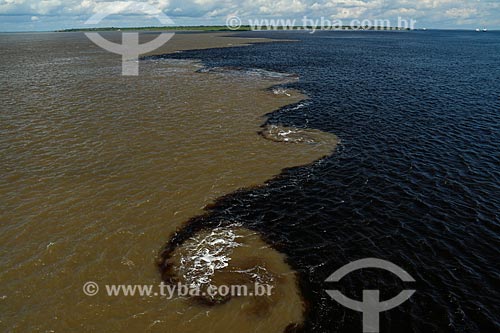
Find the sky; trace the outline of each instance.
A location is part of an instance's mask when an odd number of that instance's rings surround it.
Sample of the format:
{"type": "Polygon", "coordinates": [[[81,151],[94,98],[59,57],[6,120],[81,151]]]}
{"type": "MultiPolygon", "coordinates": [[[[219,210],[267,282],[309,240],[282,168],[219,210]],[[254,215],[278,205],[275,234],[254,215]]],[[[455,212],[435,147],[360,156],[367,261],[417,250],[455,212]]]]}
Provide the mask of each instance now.
{"type": "Polygon", "coordinates": [[[399,17],[416,20],[416,28],[464,29],[486,28],[500,30],[500,0],[252,0],[248,1],[234,0],[148,0],[126,1],[76,0],[0,0],[0,31],[47,31],[79,27],[110,26],[119,27],[158,26],[157,13],[163,13],[171,19],[171,25],[225,25],[228,17],[238,16],[245,25],[250,20],[275,19],[291,19],[302,20],[304,16],[311,19],[341,20],[348,23],[353,19],[364,20],[390,20],[395,23],[399,17]],[[116,14],[107,16],[97,25],[86,25],[85,22],[92,16],[103,12],[116,14]],[[145,10],[138,10],[130,5],[139,3],[145,10]]]}

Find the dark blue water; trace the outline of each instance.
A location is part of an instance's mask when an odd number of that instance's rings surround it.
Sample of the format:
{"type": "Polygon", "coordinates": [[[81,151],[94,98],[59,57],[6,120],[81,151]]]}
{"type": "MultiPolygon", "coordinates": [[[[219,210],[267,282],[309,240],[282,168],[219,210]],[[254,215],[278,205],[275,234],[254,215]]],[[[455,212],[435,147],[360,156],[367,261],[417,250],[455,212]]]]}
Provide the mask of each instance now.
{"type": "Polygon", "coordinates": [[[197,228],[228,219],[241,221],[248,227],[259,230],[270,243],[289,257],[289,263],[301,274],[301,286],[308,305],[307,321],[302,329],[307,332],[361,332],[361,314],[344,308],[331,299],[323,290],[338,288],[348,296],[361,299],[363,289],[380,289],[384,300],[393,297],[404,287],[414,287],[417,291],[411,299],[397,308],[381,314],[381,332],[499,332],[500,236],[500,33],[426,31],[422,32],[320,32],[313,34],[292,32],[252,33],[244,35],[297,39],[294,43],[260,44],[245,48],[229,48],[187,52],[170,57],[202,59],[207,66],[237,66],[245,68],[259,68],[298,74],[301,81],[290,86],[303,90],[310,98],[310,103],[299,109],[287,107],[272,114],[268,122],[319,129],[337,134],[343,142],[335,154],[312,165],[288,170],[264,187],[240,191],[219,200],[207,215],[193,220],[172,242],[179,242],[197,228]],[[352,261],[368,257],[386,259],[404,268],[418,281],[406,286],[390,273],[369,269],[350,274],[336,285],[325,284],[324,280],[338,268],[352,261]]]}

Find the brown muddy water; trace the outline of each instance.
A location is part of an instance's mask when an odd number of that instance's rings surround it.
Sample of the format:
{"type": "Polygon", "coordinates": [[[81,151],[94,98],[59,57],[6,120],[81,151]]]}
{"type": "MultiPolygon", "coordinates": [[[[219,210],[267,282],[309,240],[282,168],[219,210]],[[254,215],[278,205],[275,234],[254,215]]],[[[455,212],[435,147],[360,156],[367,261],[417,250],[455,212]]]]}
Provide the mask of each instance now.
{"type": "MultiPolygon", "coordinates": [[[[0,34],[0,198],[1,219],[0,230],[0,330],[4,332],[172,332],[283,332],[286,328],[303,320],[303,306],[295,275],[283,255],[271,248],[255,233],[242,228],[234,220],[234,227],[202,231],[174,252],[169,259],[169,277],[190,284],[207,275],[217,284],[268,282],[274,286],[274,294],[268,297],[235,297],[210,305],[188,297],[107,296],[105,284],[158,285],[162,279],[157,264],[161,250],[175,231],[219,197],[241,188],[262,184],[285,168],[310,163],[332,152],[337,140],[330,134],[286,128],[262,128],[266,113],[307,98],[296,91],[268,88],[298,78],[259,71],[242,72],[235,69],[204,71],[198,61],[142,61],[139,77],[122,77],[120,58],[91,44],[82,33],[55,34],[0,34]],[[211,272],[192,264],[193,257],[213,251],[228,264],[211,272]],[[96,281],[101,287],[99,294],[92,297],[84,295],[82,287],[86,281],[96,281]]],[[[160,53],[178,50],[239,45],[249,41],[213,34],[176,36],[160,53]]]]}

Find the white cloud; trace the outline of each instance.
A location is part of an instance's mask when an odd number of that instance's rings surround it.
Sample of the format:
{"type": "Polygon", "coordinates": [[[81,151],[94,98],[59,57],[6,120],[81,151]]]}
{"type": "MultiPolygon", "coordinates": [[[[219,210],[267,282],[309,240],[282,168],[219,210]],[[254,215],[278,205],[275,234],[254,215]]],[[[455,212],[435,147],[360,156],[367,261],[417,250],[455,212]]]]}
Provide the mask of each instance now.
{"type": "MultiPolygon", "coordinates": [[[[370,18],[385,19],[400,16],[417,19],[427,26],[441,26],[445,24],[451,27],[458,27],[465,22],[469,24],[489,24],[500,28],[500,2],[495,0],[354,0],[193,0],[140,0],[140,2],[154,6],[173,18],[178,25],[188,21],[190,25],[198,20],[202,23],[224,24],[226,16],[235,12],[243,19],[255,19],[261,17],[271,17],[300,18],[305,15],[312,18],[329,17],[340,19],[354,18],[361,19],[370,18]]],[[[101,11],[119,12],[127,14],[134,14],[135,8],[130,6],[130,1],[72,0],[0,0],[0,15],[15,15],[24,16],[28,21],[32,17],[50,16],[66,22],[86,20],[92,15],[101,11]]],[[[143,13],[137,13],[138,17],[143,13]]],[[[145,13],[153,15],[157,13],[145,13]]]]}
{"type": "Polygon", "coordinates": [[[452,9],[448,9],[445,13],[447,17],[454,18],[458,18],[462,19],[469,18],[475,15],[478,13],[476,8],[453,8],[452,9]]]}
{"type": "Polygon", "coordinates": [[[276,1],[256,1],[261,3],[259,10],[261,13],[268,14],[274,14],[297,13],[302,12],[307,9],[307,5],[300,0],[280,0],[276,1]]]}
{"type": "Polygon", "coordinates": [[[354,18],[358,18],[362,17],[365,12],[369,9],[365,7],[352,7],[350,8],[339,8],[335,14],[331,15],[332,18],[341,19],[354,18]]]}

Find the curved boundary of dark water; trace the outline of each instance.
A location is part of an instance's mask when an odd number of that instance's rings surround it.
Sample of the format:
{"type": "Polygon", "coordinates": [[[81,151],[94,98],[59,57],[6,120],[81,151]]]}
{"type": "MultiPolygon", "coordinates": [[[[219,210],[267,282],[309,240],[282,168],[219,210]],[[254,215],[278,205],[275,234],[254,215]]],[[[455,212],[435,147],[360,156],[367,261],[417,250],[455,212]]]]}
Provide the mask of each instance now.
{"type": "MultiPolygon", "coordinates": [[[[208,205],[204,209],[205,213],[191,218],[185,222],[183,226],[178,229],[160,251],[157,262],[162,281],[168,284],[174,284],[178,281],[173,280],[171,271],[167,263],[174,251],[185,242],[201,231],[208,230],[220,227],[230,226],[236,222],[241,223],[244,221],[233,221],[226,219],[219,219],[217,215],[218,210],[226,210],[227,202],[238,201],[238,197],[245,195],[252,191],[264,189],[273,182],[280,180],[285,180],[287,173],[296,169],[306,167],[312,165],[318,161],[300,166],[296,166],[288,168],[284,168],[280,174],[271,178],[263,184],[242,188],[233,192],[220,197],[213,203],[208,205]]],[[[292,263],[285,254],[285,262],[294,270],[304,306],[304,322],[299,325],[292,323],[287,327],[284,333],[296,333],[303,332],[307,325],[308,318],[311,312],[312,300],[308,281],[303,275],[304,273],[297,270],[293,262],[292,263]]],[[[278,244],[260,228],[250,225],[244,224],[242,226],[258,233],[263,240],[273,249],[283,254],[283,245],[278,244]]]]}
{"type": "MultiPolygon", "coordinates": [[[[186,241],[199,232],[219,227],[228,226],[240,221],[233,221],[226,219],[219,219],[215,216],[217,211],[224,210],[228,201],[237,201],[238,197],[259,189],[264,189],[272,183],[279,180],[284,180],[289,172],[297,169],[311,166],[325,158],[334,154],[338,148],[337,145],[331,154],[327,154],[309,163],[285,168],[277,175],[260,184],[242,188],[217,198],[215,202],[204,207],[205,213],[191,218],[184,223],[172,236],[159,252],[157,264],[162,280],[168,284],[175,284],[170,268],[166,265],[174,251],[186,241]]],[[[285,253],[282,246],[266,235],[261,228],[244,224],[243,226],[258,233],[263,240],[273,249],[285,255],[285,261],[294,271],[297,279],[298,287],[304,306],[304,322],[299,324],[295,323],[290,323],[283,333],[297,333],[302,332],[306,329],[313,302],[307,278],[298,270],[285,253]]],[[[307,97],[297,102],[285,105],[264,115],[265,120],[260,126],[261,130],[254,133],[267,140],[276,141],[264,136],[264,129],[271,124],[270,119],[272,115],[310,100],[308,96],[307,97]]],[[[142,57],[141,60],[173,59],[175,54],[166,54],[142,57]]],[[[291,82],[272,85],[264,90],[270,92],[277,88],[287,88],[291,82]]],[[[235,71],[260,70],[255,68],[248,68],[236,66],[222,68],[235,71]]],[[[272,71],[288,78],[298,78],[298,74],[272,71]]],[[[205,65],[196,72],[208,72],[215,67],[205,65]]],[[[195,50],[181,51],[180,53],[198,52],[212,49],[193,49],[195,50]]],[[[275,40],[268,43],[290,43],[298,41],[285,41],[275,40]]],[[[262,43],[260,42],[249,42],[243,48],[262,43]]],[[[304,89],[299,89],[300,93],[307,95],[304,89]]],[[[200,58],[192,57],[191,60],[200,61],[200,58]]],[[[294,144],[284,142],[281,144],[294,144]]]]}

